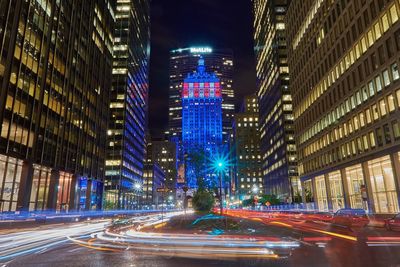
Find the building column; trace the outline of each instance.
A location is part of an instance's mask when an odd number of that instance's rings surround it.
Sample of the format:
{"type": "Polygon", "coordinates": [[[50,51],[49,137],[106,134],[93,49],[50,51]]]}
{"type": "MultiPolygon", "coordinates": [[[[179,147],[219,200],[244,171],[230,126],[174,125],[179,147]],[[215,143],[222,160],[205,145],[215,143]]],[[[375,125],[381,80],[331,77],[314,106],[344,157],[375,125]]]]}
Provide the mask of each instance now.
{"type": "Polygon", "coordinates": [[[399,154],[400,153],[396,152],[390,155],[391,163],[392,166],[396,189],[397,198],[398,202],[398,206],[400,207],[400,159],[399,154]]]}
{"type": "Polygon", "coordinates": [[[321,209],[320,208],[318,202],[318,197],[315,178],[314,176],[312,179],[311,177],[312,188],[312,192],[313,190],[312,194],[314,202],[315,208],[317,210],[321,209]]]}
{"type": "Polygon", "coordinates": [[[368,166],[368,162],[362,162],[362,168],[364,179],[365,184],[367,191],[368,201],[367,199],[368,210],[373,213],[375,213],[376,212],[375,207],[372,189],[371,183],[369,170],[368,166]]]}
{"type": "Polygon", "coordinates": [[[69,211],[76,211],[78,210],[79,200],[79,192],[78,192],[80,176],[76,174],[73,174],[71,180],[71,185],[69,201],[69,211]]]}
{"type": "Polygon", "coordinates": [[[55,211],[57,208],[58,189],[59,183],[60,174],[59,171],[55,170],[51,170],[50,180],[48,196],[47,201],[47,209],[55,211]]]}
{"type": "Polygon", "coordinates": [[[349,193],[349,189],[347,180],[346,173],[345,169],[344,168],[340,170],[341,175],[342,189],[343,190],[344,202],[345,208],[351,208],[351,205],[349,193]]]}
{"type": "Polygon", "coordinates": [[[21,177],[18,194],[17,207],[17,211],[29,211],[29,204],[31,193],[33,178],[33,164],[29,162],[25,161],[24,160],[22,167],[21,173],[21,177]]]}
{"type": "Polygon", "coordinates": [[[85,210],[91,210],[91,192],[92,184],[92,180],[88,178],[87,180],[86,197],[85,206],[85,210]]]}
{"type": "Polygon", "coordinates": [[[329,178],[329,175],[328,174],[324,174],[325,184],[327,198],[328,204],[328,211],[332,211],[333,209],[331,194],[329,178]]]}

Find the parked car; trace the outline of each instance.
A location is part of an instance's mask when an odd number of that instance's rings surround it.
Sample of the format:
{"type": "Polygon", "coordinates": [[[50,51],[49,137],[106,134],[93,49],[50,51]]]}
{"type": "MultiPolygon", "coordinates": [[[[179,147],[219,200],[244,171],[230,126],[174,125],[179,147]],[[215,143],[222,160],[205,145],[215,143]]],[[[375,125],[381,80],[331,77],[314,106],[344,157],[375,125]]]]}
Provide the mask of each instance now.
{"type": "Polygon", "coordinates": [[[393,217],[385,220],[385,225],[386,229],[396,231],[400,231],[400,213],[393,217]]]}
{"type": "Polygon", "coordinates": [[[364,227],[369,224],[369,219],[364,209],[339,209],[333,216],[332,220],[332,224],[350,228],[360,227],[364,227]]]}

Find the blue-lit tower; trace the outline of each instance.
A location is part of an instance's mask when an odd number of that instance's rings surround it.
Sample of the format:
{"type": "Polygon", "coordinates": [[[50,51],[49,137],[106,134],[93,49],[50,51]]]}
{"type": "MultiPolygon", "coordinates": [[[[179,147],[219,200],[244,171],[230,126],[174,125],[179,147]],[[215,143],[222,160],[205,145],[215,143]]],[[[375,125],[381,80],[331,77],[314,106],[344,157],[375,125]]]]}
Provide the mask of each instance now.
{"type": "MultiPolygon", "coordinates": [[[[220,81],[215,73],[207,73],[205,67],[204,60],[201,56],[198,61],[197,71],[188,75],[183,84],[182,97],[182,141],[184,149],[186,155],[193,155],[193,153],[203,153],[203,156],[209,156],[217,154],[222,144],[222,98],[221,94],[220,81]]],[[[197,183],[196,178],[199,175],[194,173],[196,169],[193,165],[193,161],[188,161],[186,168],[186,177],[187,183],[190,188],[197,188],[197,183]]],[[[209,187],[213,184],[212,177],[212,173],[207,173],[207,169],[204,165],[202,176],[209,187]]]]}

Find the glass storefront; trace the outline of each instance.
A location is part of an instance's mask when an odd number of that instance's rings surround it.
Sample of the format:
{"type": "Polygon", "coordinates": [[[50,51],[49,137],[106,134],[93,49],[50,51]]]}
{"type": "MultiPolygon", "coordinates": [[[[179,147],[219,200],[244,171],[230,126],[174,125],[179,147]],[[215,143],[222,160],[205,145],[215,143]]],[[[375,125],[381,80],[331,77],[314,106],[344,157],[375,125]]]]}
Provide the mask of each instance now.
{"type": "Polygon", "coordinates": [[[59,211],[63,212],[63,211],[67,212],[69,209],[70,194],[71,190],[72,174],[64,172],[60,172],[60,173],[57,198],[57,211],[59,211]]]}
{"type": "Polygon", "coordinates": [[[47,204],[49,188],[51,172],[49,168],[42,167],[39,165],[33,164],[33,178],[31,192],[30,196],[29,209],[30,211],[37,210],[39,211],[47,208],[47,204]]]}
{"type": "Polygon", "coordinates": [[[375,213],[395,213],[399,212],[399,208],[395,183],[395,179],[391,163],[390,156],[389,155],[369,161],[368,160],[368,165],[371,184],[374,202],[375,213]]]}
{"type": "Polygon", "coordinates": [[[315,177],[316,195],[317,199],[318,209],[321,211],[328,211],[329,207],[328,206],[328,200],[327,196],[326,189],[325,177],[323,175],[321,176],[315,177]]]}
{"type": "Polygon", "coordinates": [[[362,208],[367,209],[366,204],[365,207],[362,200],[361,189],[361,185],[365,185],[363,173],[361,164],[360,164],[345,168],[347,187],[348,185],[348,191],[350,202],[351,209],[352,208],[362,208]]]}
{"type": "Polygon", "coordinates": [[[17,202],[20,183],[21,178],[21,174],[23,161],[8,156],[0,155],[0,211],[15,211],[17,207],[17,202]]]}
{"type": "Polygon", "coordinates": [[[332,203],[332,207],[334,212],[338,210],[339,209],[344,208],[344,199],[342,182],[341,175],[340,171],[336,171],[328,174],[330,193],[332,203]]]}

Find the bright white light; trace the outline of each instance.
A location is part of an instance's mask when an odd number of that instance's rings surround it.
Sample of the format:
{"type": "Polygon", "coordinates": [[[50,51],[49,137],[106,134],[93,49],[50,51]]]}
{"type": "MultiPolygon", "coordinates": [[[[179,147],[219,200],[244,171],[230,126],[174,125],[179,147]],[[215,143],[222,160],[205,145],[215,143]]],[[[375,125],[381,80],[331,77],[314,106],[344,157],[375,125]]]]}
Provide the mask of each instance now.
{"type": "Polygon", "coordinates": [[[191,53],[212,53],[212,48],[208,47],[191,47],[190,50],[191,53]]]}

